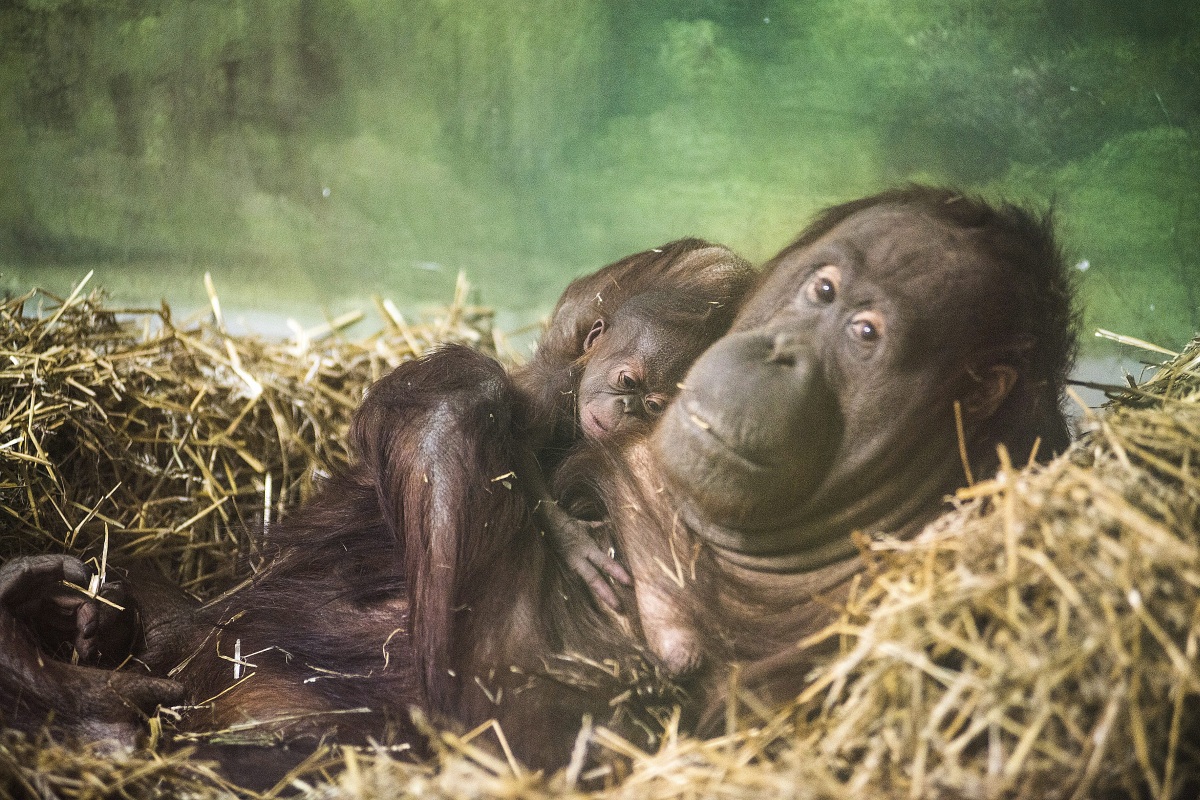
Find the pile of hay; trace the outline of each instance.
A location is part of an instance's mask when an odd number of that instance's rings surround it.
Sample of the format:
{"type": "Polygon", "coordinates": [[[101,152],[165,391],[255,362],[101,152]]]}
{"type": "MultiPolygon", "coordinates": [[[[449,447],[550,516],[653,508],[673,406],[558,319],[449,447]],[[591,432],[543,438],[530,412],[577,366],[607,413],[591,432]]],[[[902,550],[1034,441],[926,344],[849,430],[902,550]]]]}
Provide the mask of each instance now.
{"type": "Polygon", "coordinates": [[[307,497],[314,469],[326,471],[346,461],[343,433],[367,386],[402,361],[418,356],[437,343],[456,341],[497,352],[490,311],[466,304],[467,286],[461,279],[453,302],[438,318],[410,325],[389,301],[378,301],[383,330],[358,341],[339,333],[364,315],[351,314],[280,342],[228,334],[210,281],[213,310],[204,320],[177,323],[167,305],[155,310],[118,310],[106,307],[100,294],[85,296],[78,290],[66,300],[36,291],[0,304],[0,559],[42,551],[100,554],[107,543],[110,555],[158,557],[188,589],[202,595],[226,577],[246,543],[245,534],[307,497]]]}
{"type": "MultiPolygon", "coordinates": [[[[704,742],[668,730],[657,753],[646,753],[602,728],[585,731],[594,744],[630,757],[630,774],[585,794],[595,797],[965,798],[1193,797],[1200,782],[1200,667],[1200,339],[1147,382],[1120,395],[1110,410],[1084,419],[1086,433],[1067,455],[1044,467],[1013,467],[960,493],[954,510],[909,542],[879,539],[864,544],[872,572],[826,637],[838,637],[842,653],[815,672],[789,708],[768,710],[744,693],[725,737],[704,742]]],[[[358,342],[336,334],[285,343],[227,335],[218,314],[206,322],[177,327],[166,310],[123,314],[105,310],[97,299],[29,297],[0,306],[0,555],[90,547],[156,555],[201,594],[229,575],[232,553],[246,546],[239,531],[303,498],[311,471],[338,464],[347,416],[371,379],[437,340],[456,339],[496,349],[488,315],[457,300],[440,320],[412,327],[385,309],[383,332],[358,342]]],[[[578,763],[555,776],[532,775],[480,744],[495,732],[485,729],[466,736],[440,734],[437,763],[414,766],[377,751],[323,749],[276,788],[322,798],[582,796],[606,777],[581,775],[578,763]]],[[[64,797],[241,796],[202,762],[149,749],[118,757],[9,734],[0,739],[0,793],[64,797]]]]}
{"type": "Polygon", "coordinates": [[[800,732],[817,757],[851,788],[886,788],[892,796],[1075,798],[1106,796],[1193,797],[1200,788],[1198,638],[1200,634],[1200,340],[1143,386],[1124,392],[1108,412],[1084,419],[1085,434],[1068,454],[1043,469],[1006,467],[993,479],[958,492],[959,510],[933,524],[915,542],[876,541],[869,547],[874,579],[851,603],[841,624],[827,634],[844,637],[844,654],[804,691],[798,711],[813,717],[800,732]]]}

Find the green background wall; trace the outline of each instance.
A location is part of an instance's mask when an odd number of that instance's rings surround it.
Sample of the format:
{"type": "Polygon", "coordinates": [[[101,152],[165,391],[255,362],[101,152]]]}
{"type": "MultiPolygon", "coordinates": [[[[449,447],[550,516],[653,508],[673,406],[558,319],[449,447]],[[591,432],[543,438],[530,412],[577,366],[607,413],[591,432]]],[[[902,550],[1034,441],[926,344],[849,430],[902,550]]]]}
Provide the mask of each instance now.
{"type": "Polygon", "coordinates": [[[0,9],[0,288],[16,293],[36,283],[64,292],[89,269],[122,300],[201,304],[203,271],[212,271],[226,304],[283,313],[359,304],[374,291],[406,304],[449,298],[457,271],[465,269],[483,302],[524,315],[547,310],[570,277],[628,253],[683,235],[704,235],[761,261],[787,242],[816,208],[906,180],[956,183],[981,193],[1056,206],[1087,305],[1089,323],[1178,347],[1200,324],[1200,6],[1192,0],[1133,3],[1122,0],[820,0],[788,2],[717,0],[260,0],[22,0],[0,9]]]}

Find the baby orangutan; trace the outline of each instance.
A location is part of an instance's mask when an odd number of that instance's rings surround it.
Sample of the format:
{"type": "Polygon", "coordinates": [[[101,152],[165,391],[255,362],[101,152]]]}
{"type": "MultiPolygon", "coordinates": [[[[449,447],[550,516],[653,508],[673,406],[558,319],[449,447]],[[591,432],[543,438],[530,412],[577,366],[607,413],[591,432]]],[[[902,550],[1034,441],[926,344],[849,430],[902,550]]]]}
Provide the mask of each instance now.
{"type": "Polygon", "coordinates": [[[614,609],[620,604],[604,576],[628,585],[630,577],[611,552],[599,546],[591,533],[603,522],[579,520],[561,508],[546,485],[563,459],[586,448],[603,447],[615,440],[647,435],[678,389],[679,382],[694,360],[727,330],[754,276],[749,266],[725,248],[694,239],[679,241],[630,257],[574,282],[565,292],[533,361],[512,375],[523,401],[522,413],[532,454],[523,471],[538,500],[538,518],[570,567],[585,579],[595,596],[614,609]]]}

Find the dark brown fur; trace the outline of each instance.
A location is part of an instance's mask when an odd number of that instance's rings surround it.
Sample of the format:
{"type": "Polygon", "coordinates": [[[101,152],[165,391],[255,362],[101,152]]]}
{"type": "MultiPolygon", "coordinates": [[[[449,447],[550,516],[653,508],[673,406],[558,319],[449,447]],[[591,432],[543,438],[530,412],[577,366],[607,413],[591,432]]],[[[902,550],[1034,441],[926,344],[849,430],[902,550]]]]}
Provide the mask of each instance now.
{"type": "MultiPolygon", "coordinates": [[[[860,568],[852,533],[912,533],[946,507],[944,498],[968,480],[959,453],[954,406],[959,407],[968,462],[977,480],[995,469],[999,445],[1019,464],[1032,456],[1044,461],[1067,446],[1069,438],[1060,407],[1063,382],[1074,355],[1076,322],[1068,271],[1052,237],[1050,221],[1010,206],[993,207],[951,191],[912,186],[830,209],[768,265],[729,333],[694,364],[682,391],[650,439],[590,473],[614,529],[641,531],[626,543],[626,557],[635,579],[651,570],[664,541],[674,541],[674,552],[695,554],[690,587],[660,600],[652,614],[672,621],[667,630],[695,630],[710,667],[710,716],[720,716],[727,663],[741,662],[741,684],[770,701],[784,700],[799,689],[815,655],[794,646],[830,622],[860,568]]],[[[648,642],[667,659],[673,641],[656,642],[654,622],[647,622],[648,642]]]]}

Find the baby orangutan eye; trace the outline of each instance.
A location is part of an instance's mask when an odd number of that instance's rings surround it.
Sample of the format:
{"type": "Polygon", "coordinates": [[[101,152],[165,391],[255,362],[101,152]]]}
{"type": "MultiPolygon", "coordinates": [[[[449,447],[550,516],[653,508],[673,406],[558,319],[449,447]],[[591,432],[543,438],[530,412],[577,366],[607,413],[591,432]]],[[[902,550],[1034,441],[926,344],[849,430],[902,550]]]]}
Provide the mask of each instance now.
{"type": "Polygon", "coordinates": [[[662,413],[665,409],[667,404],[665,399],[656,395],[650,395],[645,398],[644,404],[648,412],[652,415],[656,416],[662,413]]]}
{"type": "Polygon", "coordinates": [[[618,388],[625,391],[630,392],[637,388],[637,381],[629,372],[622,372],[618,375],[617,384],[618,388]]]}

